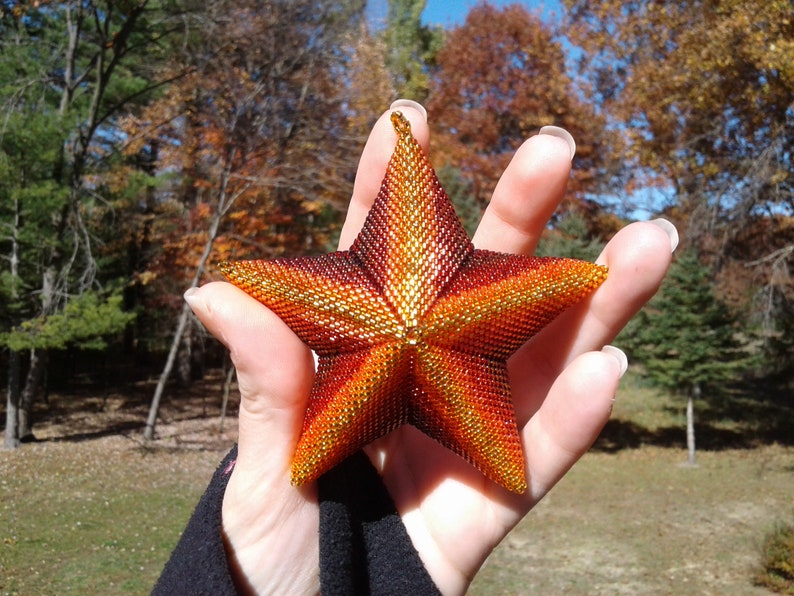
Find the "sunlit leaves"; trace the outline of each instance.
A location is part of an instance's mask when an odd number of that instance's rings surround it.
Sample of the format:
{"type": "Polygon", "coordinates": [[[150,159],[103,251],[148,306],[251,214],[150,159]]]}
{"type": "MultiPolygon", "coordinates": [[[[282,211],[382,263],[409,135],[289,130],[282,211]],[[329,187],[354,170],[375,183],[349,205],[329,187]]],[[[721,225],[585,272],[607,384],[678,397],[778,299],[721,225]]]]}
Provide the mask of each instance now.
{"type": "Polygon", "coordinates": [[[625,133],[632,142],[630,156],[677,188],[679,200],[711,199],[727,210],[741,204],[745,210],[776,203],[792,211],[792,185],[781,172],[790,171],[794,120],[794,19],[790,3],[786,0],[660,2],[611,0],[599,3],[567,0],[565,4],[570,10],[566,33],[583,51],[581,65],[585,74],[593,79],[611,114],[625,124],[625,133]],[[758,179],[774,179],[779,187],[774,191],[758,179]],[[756,184],[746,184],[749,177],[756,178],[756,184]],[[757,165],[767,161],[761,172],[757,165]]]}
{"type": "Polygon", "coordinates": [[[590,192],[595,192],[598,186],[610,183],[609,176],[603,176],[609,154],[604,148],[614,141],[604,126],[605,122],[592,105],[583,101],[567,70],[563,47],[547,25],[517,4],[500,9],[482,3],[471,10],[464,24],[448,32],[444,45],[437,54],[428,106],[439,131],[433,141],[447,161],[456,164],[472,182],[474,195],[484,203],[517,147],[546,124],[567,128],[577,139],[577,154],[574,171],[573,190],[581,192],[586,184],[590,192]]]}

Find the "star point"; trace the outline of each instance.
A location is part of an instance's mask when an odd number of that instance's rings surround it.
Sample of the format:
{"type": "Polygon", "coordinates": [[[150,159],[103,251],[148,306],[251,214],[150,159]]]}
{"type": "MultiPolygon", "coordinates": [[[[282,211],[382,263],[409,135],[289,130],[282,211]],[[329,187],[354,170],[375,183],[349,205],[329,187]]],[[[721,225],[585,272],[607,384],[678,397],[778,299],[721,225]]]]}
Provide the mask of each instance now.
{"type": "Polygon", "coordinates": [[[423,151],[411,134],[410,123],[396,111],[390,117],[398,139],[379,193],[352,248],[319,257],[228,262],[218,266],[229,280],[271,309],[318,355],[318,368],[301,434],[292,463],[291,480],[296,486],[313,480],[371,442],[404,424],[411,424],[479,469],[485,476],[514,492],[523,493],[527,488],[523,452],[512,403],[506,359],[561,312],[593,292],[606,278],[606,268],[574,259],[529,257],[474,249],[423,151]]]}

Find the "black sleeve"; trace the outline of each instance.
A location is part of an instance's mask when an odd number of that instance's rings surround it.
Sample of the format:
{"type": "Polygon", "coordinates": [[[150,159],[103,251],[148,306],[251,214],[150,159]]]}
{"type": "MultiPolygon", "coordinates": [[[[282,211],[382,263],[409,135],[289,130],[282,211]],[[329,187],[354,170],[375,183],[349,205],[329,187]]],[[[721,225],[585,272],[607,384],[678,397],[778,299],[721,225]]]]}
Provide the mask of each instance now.
{"type": "MultiPolygon", "coordinates": [[[[440,594],[421,562],[391,499],[377,472],[364,453],[359,452],[322,477],[319,482],[320,519],[319,526],[320,574],[321,594],[327,596],[369,594],[375,595],[410,594],[417,596],[440,594]]],[[[221,526],[221,511],[223,495],[236,459],[236,446],[220,465],[198,505],[153,591],[154,595],[189,594],[236,594],[226,558],[221,526]]]]}
{"type": "Polygon", "coordinates": [[[328,596],[356,594],[425,596],[440,594],[423,565],[397,512],[393,502],[376,470],[363,452],[359,452],[320,478],[319,483],[320,515],[320,571],[321,593],[328,596]]]}

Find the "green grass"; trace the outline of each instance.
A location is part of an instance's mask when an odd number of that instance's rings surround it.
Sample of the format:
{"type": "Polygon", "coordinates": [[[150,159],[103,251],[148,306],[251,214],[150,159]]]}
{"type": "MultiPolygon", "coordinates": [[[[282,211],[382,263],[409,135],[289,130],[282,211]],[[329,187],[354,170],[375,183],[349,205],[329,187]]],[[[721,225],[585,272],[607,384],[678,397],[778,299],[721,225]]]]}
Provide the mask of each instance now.
{"type": "Polygon", "coordinates": [[[649,431],[658,431],[663,428],[676,427],[683,427],[685,423],[685,400],[655,388],[631,371],[622,380],[620,389],[614,405],[612,419],[621,421],[630,422],[649,431]]]}
{"type": "MultiPolygon", "coordinates": [[[[683,401],[656,391],[630,374],[616,401],[613,419],[592,451],[500,545],[475,580],[470,594],[671,594],[676,593],[764,594],[754,581],[763,562],[765,533],[781,520],[794,519],[794,454],[791,405],[760,406],[740,396],[718,407],[698,408],[699,467],[685,467],[683,401]]],[[[159,440],[154,449],[143,449],[138,439],[148,400],[117,396],[108,400],[54,396],[38,430],[41,440],[13,451],[0,451],[0,594],[148,594],[215,468],[235,437],[217,435],[217,419],[202,420],[200,414],[216,415],[218,405],[201,397],[217,393],[213,387],[202,387],[193,395],[165,405],[159,440]]]]}
{"type": "Polygon", "coordinates": [[[494,552],[472,585],[472,596],[514,594],[716,594],[739,595],[768,593],[753,582],[762,561],[764,532],[781,519],[794,519],[794,436],[792,403],[760,405],[744,396],[727,397],[719,404],[699,403],[696,407],[696,429],[700,445],[697,468],[686,466],[684,400],[649,387],[630,373],[618,394],[610,423],[592,450],[513,531],[494,552]],[[787,438],[782,446],[776,439],[787,438]]]}
{"type": "Polygon", "coordinates": [[[760,561],[760,545],[765,528],[781,517],[794,515],[792,464],[794,449],[773,446],[756,449],[701,453],[698,468],[684,467],[685,454],[676,449],[649,447],[615,453],[590,452],[514,530],[496,550],[474,582],[471,595],[518,594],[705,594],[742,595],[766,593],[754,585],[753,578],[760,561]]]}
{"type": "Polygon", "coordinates": [[[78,442],[50,442],[30,444],[12,452],[0,452],[0,594],[148,594],[223,452],[184,450],[147,452],[130,445],[129,439],[112,437],[78,442]]]}

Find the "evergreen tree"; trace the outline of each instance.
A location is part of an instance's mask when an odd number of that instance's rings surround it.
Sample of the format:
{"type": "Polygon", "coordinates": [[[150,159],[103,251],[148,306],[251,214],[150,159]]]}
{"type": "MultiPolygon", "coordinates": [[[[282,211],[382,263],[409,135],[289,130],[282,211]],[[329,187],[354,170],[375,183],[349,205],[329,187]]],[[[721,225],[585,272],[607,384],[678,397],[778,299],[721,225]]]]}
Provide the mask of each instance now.
{"type": "Polygon", "coordinates": [[[710,269],[702,264],[693,250],[682,254],[672,266],[661,290],[649,304],[630,324],[623,333],[622,342],[633,360],[643,365],[645,374],[654,383],[673,392],[687,397],[687,439],[689,462],[695,464],[694,401],[702,396],[713,397],[720,388],[736,380],[749,368],[751,361],[745,342],[739,339],[736,322],[726,307],[715,295],[710,280],[710,269]]]}
{"type": "Polygon", "coordinates": [[[386,28],[384,34],[387,51],[387,67],[392,76],[394,88],[398,97],[410,98],[423,103],[428,96],[429,85],[428,66],[434,62],[435,55],[443,42],[443,33],[440,27],[429,27],[421,24],[421,16],[426,4],[426,0],[389,0],[386,28]]]}
{"type": "Polygon", "coordinates": [[[181,20],[175,16],[170,24],[162,4],[153,0],[69,1],[52,3],[4,2],[0,7],[0,221],[0,276],[9,289],[0,295],[0,344],[9,351],[5,446],[12,447],[32,432],[32,405],[45,376],[49,351],[68,345],[97,345],[88,336],[101,337],[128,319],[109,288],[116,280],[102,274],[97,242],[96,223],[109,202],[101,183],[120,139],[116,125],[121,110],[144,101],[161,83],[152,67],[166,50],[164,40],[181,20]],[[22,350],[30,359],[22,382],[22,350]]]}
{"type": "Polygon", "coordinates": [[[465,177],[460,169],[450,164],[444,164],[436,172],[439,179],[455,208],[457,214],[470,238],[472,238],[478,226],[484,210],[482,204],[477,201],[472,191],[472,185],[465,177]]]}
{"type": "Polygon", "coordinates": [[[564,257],[576,258],[592,262],[597,258],[604,246],[603,242],[593,237],[588,228],[585,218],[580,214],[574,211],[570,211],[559,221],[553,230],[547,230],[541,239],[536,252],[537,256],[564,257]]]}

